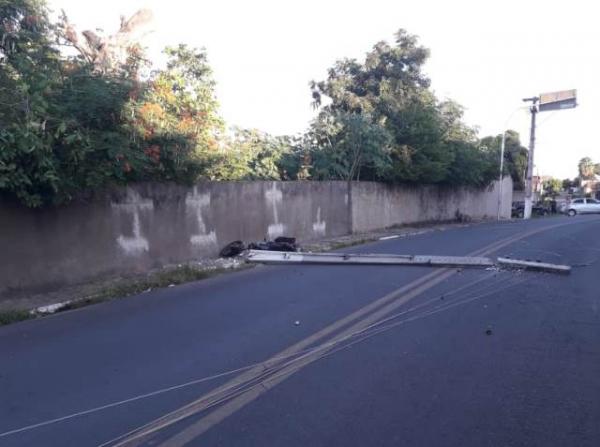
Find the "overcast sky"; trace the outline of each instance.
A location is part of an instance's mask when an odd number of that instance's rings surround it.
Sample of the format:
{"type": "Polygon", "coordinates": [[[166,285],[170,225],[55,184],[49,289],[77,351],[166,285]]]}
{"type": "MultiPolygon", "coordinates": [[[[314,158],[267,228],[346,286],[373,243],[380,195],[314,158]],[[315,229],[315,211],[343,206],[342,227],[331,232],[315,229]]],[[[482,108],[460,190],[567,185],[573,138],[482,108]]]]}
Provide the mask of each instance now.
{"type": "MultiPolygon", "coordinates": [[[[402,1],[306,0],[301,1],[239,0],[206,0],[200,1],[170,0],[49,0],[55,12],[63,8],[79,29],[102,28],[107,32],[116,31],[121,13],[128,17],[141,7],[150,8],[155,14],[152,33],[145,42],[151,56],[156,57],[164,46],[183,42],[193,46],[206,47],[215,76],[222,115],[229,125],[257,128],[275,134],[297,133],[304,130],[315,113],[310,106],[309,80],[321,80],[335,60],[344,57],[361,58],[378,40],[392,40],[395,31],[400,27],[420,36],[421,42],[432,50],[426,71],[438,96],[452,98],[466,107],[466,122],[479,127],[481,136],[500,133],[512,112],[522,105],[521,98],[549,91],[577,88],[580,106],[576,110],[540,113],[536,151],[536,171],[561,178],[576,176],[578,159],[588,155],[600,163],[600,151],[595,134],[599,113],[593,108],[600,104],[600,28],[593,1],[518,0],[479,1],[461,0],[443,1],[421,0],[402,1]]],[[[527,113],[520,111],[513,115],[508,127],[518,130],[525,145],[529,137],[527,113]]]]}

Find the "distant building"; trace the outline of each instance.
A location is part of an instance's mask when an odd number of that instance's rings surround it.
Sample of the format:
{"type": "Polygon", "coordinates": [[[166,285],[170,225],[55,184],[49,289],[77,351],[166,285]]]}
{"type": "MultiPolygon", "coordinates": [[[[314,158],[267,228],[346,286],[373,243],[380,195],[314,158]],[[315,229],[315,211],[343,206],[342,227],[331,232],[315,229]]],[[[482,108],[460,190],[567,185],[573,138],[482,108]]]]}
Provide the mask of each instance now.
{"type": "Polygon", "coordinates": [[[543,184],[546,179],[550,177],[535,175],[533,176],[532,177],[532,189],[533,193],[539,197],[543,192],[543,184]]]}
{"type": "Polygon", "coordinates": [[[586,195],[591,194],[589,195],[596,196],[600,191],[600,175],[596,175],[590,179],[580,179],[580,184],[581,192],[586,195]]]}
{"type": "MultiPolygon", "coordinates": [[[[546,179],[551,177],[539,176],[535,176],[535,174],[532,178],[532,202],[536,203],[540,200],[543,193],[543,183],[546,179]]],[[[525,190],[513,190],[513,202],[524,202],[525,198],[525,190]]]]}

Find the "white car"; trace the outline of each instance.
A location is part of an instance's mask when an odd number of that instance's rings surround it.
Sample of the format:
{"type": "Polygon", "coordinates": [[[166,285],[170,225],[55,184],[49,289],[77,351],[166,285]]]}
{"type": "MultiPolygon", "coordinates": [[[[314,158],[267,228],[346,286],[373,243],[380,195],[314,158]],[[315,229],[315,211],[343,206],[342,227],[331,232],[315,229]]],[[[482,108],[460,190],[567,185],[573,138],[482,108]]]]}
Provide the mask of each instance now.
{"type": "Polygon", "coordinates": [[[582,198],[578,199],[575,199],[570,202],[567,207],[567,214],[570,216],[574,216],[580,214],[600,213],[600,201],[595,199],[587,198],[582,198]]]}

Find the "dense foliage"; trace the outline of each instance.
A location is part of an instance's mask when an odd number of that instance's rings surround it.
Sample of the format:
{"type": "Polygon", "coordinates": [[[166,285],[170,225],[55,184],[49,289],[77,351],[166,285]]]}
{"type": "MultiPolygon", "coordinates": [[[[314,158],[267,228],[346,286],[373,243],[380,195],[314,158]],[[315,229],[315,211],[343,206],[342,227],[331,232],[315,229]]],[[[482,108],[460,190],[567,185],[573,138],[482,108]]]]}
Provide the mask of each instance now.
{"type": "MultiPolygon", "coordinates": [[[[505,146],[504,159],[505,173],[511,175],[515,190],[523,190],[525,186],[524,182],[527,166],[528,150],[521,145],[519,134],[511,130],[507,130],[505,137],[505,146]]],[[[502,134],[494,137],[490,136],[486,137],[481,140],[481,145],[494,153],[494,156],[499,158],[501,149],[502,134]]]]}
{"type": "MultiPolygon", "coordinates": [[[[352,59],[339,60],[330,70],[326,80],[311,83],[313,99],[320,112],[311,129],[331,160],[345,160],[348,165],[340,176],[339,170],[329,169],[330,177],[347,178],[346,171],[356,164],[354,170],[362,179],[394,182],[433,183],[480,186],[487,184],[494,178],[497,162],[488,151],[483,150],[476,137],[476,132],[462,122],[463,109],[454,101],[439,101],[429,88],[430,82],[421,69],[430,54],[427,49],[419,45],[416,37],[400,29],[393,45],[386,42],[377,43],[362,62],[352,59]],[[359,154],[348,145],[348,141],[363,135],[374,135],[369,138],[370,145],[359,154]]],[[[322,155],[315,151],[315,168],[322,155]]]]}
{"type": "MultiPolygon", "coordinates": [[[[214,180],[293,179],[335,179],[484,186],[497,176],[499,136],[478,141],[475,130],[462,123],[463,109],[451,100],[437,100],[422,69],[430,53],[411,35],[400,29],[393,44],[378,42],[362,62],[348,58],[335,63],[325,80],[311,83],[312,96],[318,114],[305,134],[294,137],[269,135],[257,130],[233,128],[228,132],[218,115],[212,75],[205,51],[181,46],[164,50],[169,59],[164,69],[151,71],[140,46],[128,38],[132,30],[149,18],[145,10],[124,21],[117,35],[106,37],[84,30],[82,39],[64,14],[55,24],[50,21],[44,0],[0,0],[0,192],[33,207],[54,203],[64,203],[76,195],[100,189],[110,184],[147,180],[191,182],[201,178],[214,180]]],[[[515,133],[508,133],[506,155],[507,171],[520,186],[526,157],[515,133]]]]}
{"type": "Polygon", "coordinates": [[[217,136],[222,125],[216,114],[217,106],[213,90],[214,86],[205,53],[189,49],[184,46],[165,50],[169,58],[166,69],[152,73],[149,79],[140,82],[137,71],[142,61],[137,47],[129,47],[126,66],[99,72],[92,61],[80,54],[66,58],[58,49],[62,40],[61,27],[50,23],[44,3],[37,0],[0,0],[0,148],[0,190],[16,197],[29,206],[66,202],[77,194],[95,190],[111,183],[144,180],[164,180],[193,181],[199,176],[211,153],[218,151],[217,136]]]}
{"type": "Polygon", "coordinates": [[[555,198],[559,195],[563,188],[563,181],[555,178],[549,178],[544,181],[543,184],[544,195],[551,198],[555,198]]]}
{"type": "Polygon", "coordinates": [[[600,175],[600,163],[595,164],[590,157],[584,157],[579,161],[578,165],[579,177],[584,180],[593,179],[595,175],[600,175]]]}

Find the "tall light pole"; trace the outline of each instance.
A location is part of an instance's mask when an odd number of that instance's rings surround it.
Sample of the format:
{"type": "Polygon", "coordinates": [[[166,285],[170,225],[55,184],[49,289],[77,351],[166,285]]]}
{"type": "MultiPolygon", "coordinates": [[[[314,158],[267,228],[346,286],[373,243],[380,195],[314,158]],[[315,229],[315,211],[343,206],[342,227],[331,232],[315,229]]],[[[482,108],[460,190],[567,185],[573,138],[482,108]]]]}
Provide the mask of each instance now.
{"type": "Polygon", "coordinates": [[[504,131],[503,131],[501,143],[500,167],[499,170],[499,184],[498,203],[497,216],[497,220],[501,220],[501,209],[502,205],[503,187],[503,182],[504,154],[505,150],[506,130],[506,125],[504,131]]]}
{"type": "Polygon", "coordinates": [[[506,133],[508,129],[509,122],[516,112],[524,108],[521,106],[511,112],[504,125],[501,142],[500,164],[499,169],[499,188],[498,199],[497,216],[497,220],[501,220],[501,213],[503,194],[503,179],[504,177],[503,173],[504,163],[504,158],[506,138],[506,133]]]}

